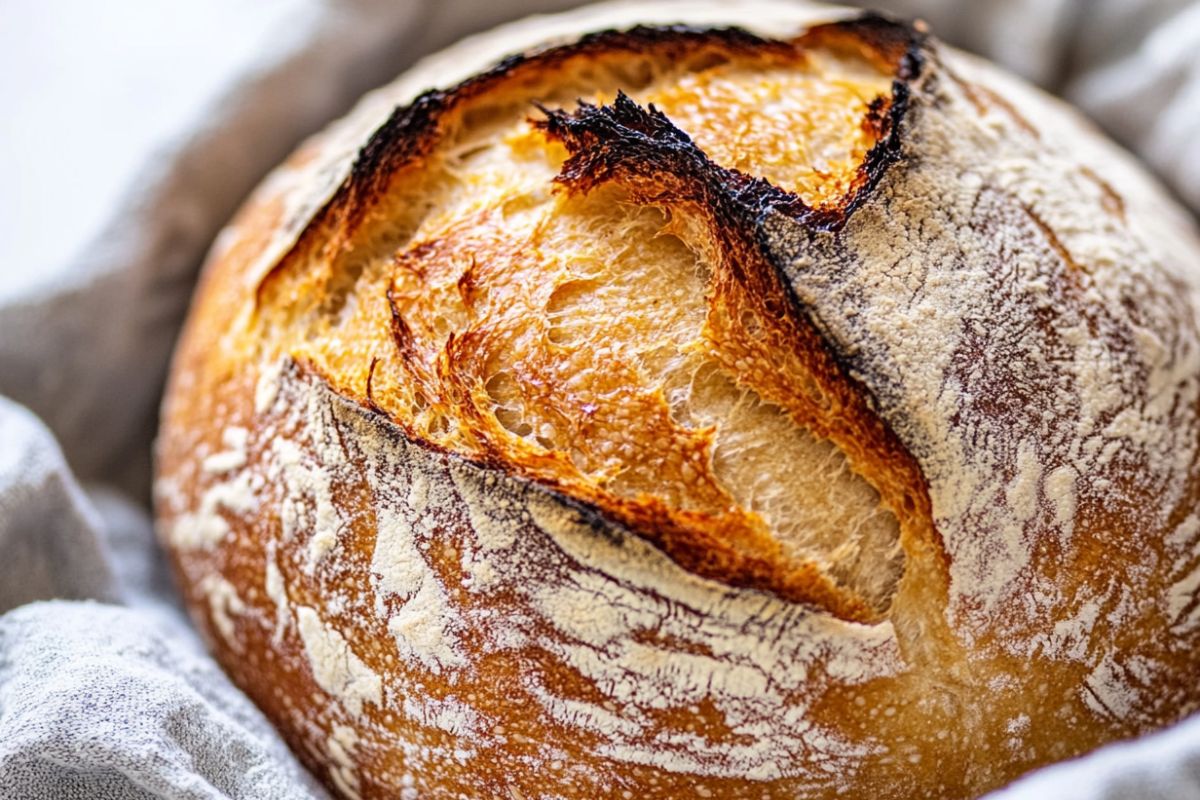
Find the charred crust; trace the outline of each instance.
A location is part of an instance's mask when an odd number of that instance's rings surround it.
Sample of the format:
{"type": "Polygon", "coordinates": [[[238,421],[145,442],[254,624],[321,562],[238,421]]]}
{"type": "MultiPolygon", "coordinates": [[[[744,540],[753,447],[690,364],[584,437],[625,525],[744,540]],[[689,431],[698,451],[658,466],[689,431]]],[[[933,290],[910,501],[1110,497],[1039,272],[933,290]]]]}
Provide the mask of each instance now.
{"type": "Polygon", "coordinates": [[[447,90],[430,90],[421,94],[410,105],[397,108],[362,148],[347,179],[329,206],[350,212],[342,221],[352,225],[359,222],[364,208],[385,191],[390,179],[399,168],[428,154],[436,144],[441,120],[453,108],[489,90],[502,80],[526,68],[547,69],[574,57],[622,52],[633,54],[656,53],[666,57],[679,56],[706,45],[718,47],[733,55],[775,51],[781,54],[794,53],[795,45],[788,42],[765,39],[735,27],[703,28],[688,25],[646,26],[639,25],[625,30],[610,29],[587,34],[572,44],[530,53],[510,55],[489,69],[447,90]]]}
{"type": "Polygon", "coordinates": [[[903,156],[902,130],[910,107],[911,92],[908,83],[898,80],[893,83],[891,99],[876,98],[880,102],[872,104],[864,123],[873,127],[877,137],[876,142],[860,165],[851,191],[843,200],[838,211],[838,215],[825,230],[840,230],[859,206],[871,195],[890,167],[901,160],[903,156]]]}
{"type": "Polygon", "coordinates": [[[564,185],[583,190],[609,179],[620,163],[626,172],[683,176],[703,183],[711,190],[705,195],[725,194],[745,211],[751,211],[754,223],[768,210],[784,214],[814,232],[837,232],[871,194],[889,168],[903,158],[903,126],[911,105],[910,83],[916,80],[927,61],[923,53],[927,37],[920,26],[899,23],[873,13],[858,19],[814,27],[792,43],[771,42],[731,28],[712,32],[746,47],[755,42],[764,47],[809,47],[815,45],[850,45],[868,48],[868,54],[886,60],[895,76],[890,97],[877,97],[871,104],[862,124],[875,135],[876,142],[859,166],[850,191],[835,204],[814,208],[795,195],[758,178],[715,165],[690,139],[653,105],[644,110],[620,91],[613,104],[601,108],[582,102],[573,113],[535,104],[545,118],[534,122],[549,136],[562,142],[572,154],[557,180],[564,185]]]}
{"type": "Polygon", "coordinates": [[[334,200],[356,208],[384,192],[397,165],[408,162],[428,154],[436,144],[439,121],[450,102],[453,93],[430,90],[418,96],[410,105],[397,108],[383,125],[375,131],[360,151],[343,186],[334,200]]]}
{"type": "Polygon", "coordinates": [[[814,232],[839,230],[883,176],[889,166],[901,158],[899,129],[907,103],[907,91],[901,92],[898,100],[878,99],[863,122],[884,135],[868,153],[855,178],[852,192],[831,206],[811,207],[799,197],[765,180],[714,164],[669,118],[652,105],[645,109],[620,91],[612,104],[599,107],[582,101],[573,112],[539,106],[544,116],[533,124],[566,147],[570,155],[555,180],[568,189],[585,192],[612,179],[631,184],[646,203],[671,200],[710,203],[727,223],[753,226],[768,213],[782,213],[814,232]],[[644,183],[653,177],[655,186],[644,183]]]}
{"type": "Polygon", "coordinates": [[[781,205],[795,206],[799,216],[814,213],[799,199],[762,180],[713,164],[685,133],[652,105],[645,109],[620,91],[612,105],[596,106],[581,102],[574,112],[541,108],[546,117],[533,123],[549,137],[562,143],[570,154],[555,181],[572,190],[585,192],[612,179],[631,184],[645,202],[679,200],[712,203],[715,210],[729,224],[753,224],[755,209],[781,205]]]}

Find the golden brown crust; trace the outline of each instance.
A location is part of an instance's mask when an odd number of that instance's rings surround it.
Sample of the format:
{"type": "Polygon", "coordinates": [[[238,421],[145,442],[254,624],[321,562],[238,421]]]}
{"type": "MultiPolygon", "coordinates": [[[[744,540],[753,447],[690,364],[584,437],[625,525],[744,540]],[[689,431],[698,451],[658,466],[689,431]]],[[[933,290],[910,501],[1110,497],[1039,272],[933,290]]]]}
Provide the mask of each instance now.
{"type": "MultiPolygon", "coordinates": [[[[343,796],[644,797],[969,797],[1031,768],[1171,721],[1195,707],[1200,471],[1197,460],[1196,240],[1145,180],[1058,108],[903,26],[873,17],[809,27],[796,7],[764,3],[762,18],[777,39],[730,29],[643,26],[528,51],[450,90],[425,93],[376,129],[335,192],[304,187],[329,181],[358,121],[307,147],[248,205],[212,258],[174,365],[159,448],[158,519],[192,607],[222,662],[311,766],[343,796]],[[832,498],[764,499],[751,474],[762,468],[776,484],[839,487],[832,498]],[[620,287],[651,264],[694,295],[620,287]],[[572,337],[601,335],[638,370],[598,358],[572,337]],[[609,297],[559,261],[594,254],[609,297]],[[816,481],[786,471],[793,453],[818,462],[843,466],[816,481]],[[776,112],[755,128],[741,94],[774,98],[776,112]],[[603,456],[625,426],[634,433],[634,455],[603,456]],[[770,120],[794,119],[795,146],[781,148],[770,120]],[[786,160],[820,141],[821,171],[786,160]],[[568,436],[540,425],[559,418],[593,419],[568,436]],[[620,236],[650,255],[630,260],[606,243],[620,236]],[[835,534],[847,518],[856,526],[840,549],[835,534]],[[579,369],[595,377],[582,389],[566,380],[579,369]],[[815,534],[787,528],[796,513],[815,534]]],[[[635,12],[714,18],[705,5],[635,12]]]]}

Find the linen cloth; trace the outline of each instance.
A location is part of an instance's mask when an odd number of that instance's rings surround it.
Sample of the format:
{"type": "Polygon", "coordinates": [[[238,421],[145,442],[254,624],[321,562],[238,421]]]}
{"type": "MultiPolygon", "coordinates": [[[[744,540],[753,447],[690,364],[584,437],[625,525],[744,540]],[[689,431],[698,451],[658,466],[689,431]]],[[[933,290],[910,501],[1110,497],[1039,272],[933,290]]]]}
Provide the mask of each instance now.
{"type": "MultiPolygon", "coordinates": [[[[150,444],[166,366],[204,251],[245,193],[301,139],[421,56],[464,35],[528,13],[578,5],[571,0],[274,0],[163,4],[151,0],[73,1],[20,5],[0,0],[0,93],[8,107],[0,131],[0,171],[10,178],[0,192],[0,396],[0,448],[0,798],[326,798],[272,729],[211,661],[178,605],[153,538],[148,509],[150,444]]],[[[877,8],[926,18],[942,38],[992,58],[1074,102],[1147,163],[1194,212],[1200,207],[1200,2],[1153,0],[879,0],[877,8]]],[[[1200,798],[1200,717],[1168,731],[1044,770],[993,796],[1007,800],[1047,797],[1101,800],[1200,798]]]]}

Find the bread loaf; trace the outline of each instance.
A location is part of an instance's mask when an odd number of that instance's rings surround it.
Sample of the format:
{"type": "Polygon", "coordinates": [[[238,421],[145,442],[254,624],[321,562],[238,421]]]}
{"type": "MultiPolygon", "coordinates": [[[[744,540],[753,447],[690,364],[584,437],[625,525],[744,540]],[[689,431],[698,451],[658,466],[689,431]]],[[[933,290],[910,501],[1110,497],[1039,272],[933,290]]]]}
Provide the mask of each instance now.
{"type": "Polygon", "coordinates": [[[1130,160],[1068,109],[992,67],[941,45],[921,27],[856,12],[760,1],[605,5],[501,28],[424,62],[298,150],[255,194],[214,247],[173,365],[157,452],[157,520],[191,610],[221,663],[329,788],[346,798],[966,798],[1039,767],[1179,720],[1200,702],[1200,544],[1198,434],[1200,245],[1189,220],[1130,160]]]}

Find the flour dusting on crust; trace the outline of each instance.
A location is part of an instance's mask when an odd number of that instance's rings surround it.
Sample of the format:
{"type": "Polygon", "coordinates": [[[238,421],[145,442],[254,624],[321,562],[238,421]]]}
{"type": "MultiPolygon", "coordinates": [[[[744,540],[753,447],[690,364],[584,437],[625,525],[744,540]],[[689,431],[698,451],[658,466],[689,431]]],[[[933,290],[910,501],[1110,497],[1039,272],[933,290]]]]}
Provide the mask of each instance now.
{"type": "MultiPolygon", "coordinates": [[[[1151,586],[1165,554],[1156,543],[1132,544],[1150,532],[1166,530],[1196,502],[1200,344],[1196,323],[1196,238],[1184,225],[1164,230],[1162,201],[1115,149],[1081,136],[1072,113],[971,61],[940,51],[948,64],[925,89],[936,100],[918,107],[907,121],[906,158],[838,234],[811,234],[779,216],[769,221],[770,237],[804,306],[879,404],[880,411],[920,463],[951,568],[948,620],[968,650],[1075,661],[1089,665],[1092,676],[1079,698],[1127,720],[1140,713],[1141,681],[1131,678],[1134,661],[1147,676],[1166,668],[1155,655],[1120,655],[1112,632],[1146,610],[1120,601],[1133,586],[1151,586]],[[1097,174],[1116,175],[1126,192],[1122,214],[1106,211],[1097,174]],[[1022,111],[1000,104],[966,113],[988,91],[1000,91],[1022,111]],[[1091,550],[1076,548],[1081,537],[1109,549],[1109,557],[1091,564],[1091,550]],[[1051,575],[1074,569],[1087,579],[1056,582],[1051,575]]],[[[1180,540],[1176,558],[1195,552],[1195,530],[1180,540]]]]}
{"type": "Polygon", "coordinates": [[[322,621],[319,612],[307,606],[299,606],[296,610],[297,627],[314,677],[320,687],[341,701],[353,716],[360,716],[365,703],[381,705],[383,692],[381,677],[370,669],[354,652],[342,634],[322,621]]]}

